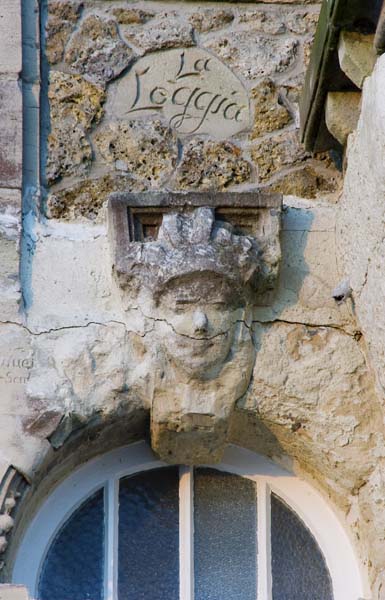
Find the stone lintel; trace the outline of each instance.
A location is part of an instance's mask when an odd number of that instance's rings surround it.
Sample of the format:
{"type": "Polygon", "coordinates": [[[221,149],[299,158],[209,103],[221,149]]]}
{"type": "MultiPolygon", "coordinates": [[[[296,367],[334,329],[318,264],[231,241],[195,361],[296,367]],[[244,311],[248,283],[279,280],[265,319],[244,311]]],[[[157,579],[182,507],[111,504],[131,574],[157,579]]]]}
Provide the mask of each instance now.
{"type": "Polygon", "coordinates": [[[341,69],[358,88],[362,89],[364,79],[371,74],[376,60],[376,55],[373,44],[374,40],[374,35],[368,35],[357,32],[346,31],[342,31],[340,35],[338,47],[338,56],[341,69]]]}
{"type": "Polygon", "coordinates": [[[360,112],[361,92],[329,92],[327,96],[325,114],[326,124],[330,133],[338,140],[340,144],[344,146],[347,140],[349,134],[353,132],[356,128],[360,112]]]}
{"type": "Polygon", "coordinates": [[[109,199],[110,205],[115,205],[122,204],[132,207],[166,207],[170,209],[188,207],[194,208],[205,206],[210,206],[216,208],[273,208],[280,209],[282,205],[282,194],[276,193],[270,193],[259,190],[254,191],[240,192],[194,192],[190,191],[186,192],[146,192],[142,193],[120,192],[111,194],[109,199]]]}

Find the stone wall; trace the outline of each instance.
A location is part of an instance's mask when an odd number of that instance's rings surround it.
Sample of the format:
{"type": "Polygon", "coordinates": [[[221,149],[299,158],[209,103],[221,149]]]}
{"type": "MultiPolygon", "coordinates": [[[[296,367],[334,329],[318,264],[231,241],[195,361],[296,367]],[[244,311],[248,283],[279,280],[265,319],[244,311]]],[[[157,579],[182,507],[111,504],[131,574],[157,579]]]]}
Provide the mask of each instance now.
{"type": "Polygon", "coordinates": [[[188,3],[181,9],[179,4],[156,2],[130,3],[130,7],[121,2],[84,2],[50,1],[45,29],[50,120],[45,175],[47,190],[46,209],[48,217],[69,219],[84,216],[95,220],[109,190],[180,189],[218,190],[251,188],[262,185],[273,190],[308,197],[336,190],[338,175],[327,155],[315,159],[305,153],[298,140],[298,100],[318,15],[319,5],[293,6],[289,4],[210,4],[188,3]],[[221,134],[215,139],[200,128],[194,135],[179,134],[179,129],[168,130],[168,120],[159,113],[133,112],[127,116],[129,106],[117,117],[115,100],[127,70],[144,69],[143,65],[168,63],[166,76],[173,77],[174,60],[170,49],[195,47],[203,49],[229,67],[248,92],[251,112],[249,129],[232,137],[226,135],[229,119],[220,121],[221,134]],[[149,57],[148,63],[143,63],[143,57],[149,57]],[[93,43],[98,38],[97,51],[93,43]]]}
{"type": "MultiPolygon", "coordinates": [[[[14,131],[19,179],[15,180],[15,169],[5,169],[0,217],[0,254],[6,258],[1,296],[0,381],[3,397],[0,430],[0,465],[4,475],[0,498],[0,513],[17,520],[13,545],[9,527],[2,532],[3,580],[8,580],[17,538],[39,500],[40,481],[46,477],[45,489],[86,457],[147,434],[153,384],[148,342],[166,326],[137,304],[126,305],[112,275],[105,206],[108,193],[117,190],[249,190],[263,188],[284,193],[281,242],[282,264],[274,304],[255,309],[251,321],[256,357],[252,382],[246,394],[239,400],[232,418],[230,441],[267,455],[311,481],[331,501],[348,528],[366,573],[368,566],[374,582],[385,561],[382,552],[381,506],[383,441],[382,408],[367,349],[376,357],[375,335],[365,321],[358,299],[337,305],[331,293],[346,272],[341,256],[352,254],[353,243],[341,252],[336,227],[337,215],[348,233],[347,197],[338,203],[340,176],[327,155],[309,157],[299,143],[297,105],[319,9],[318,2],[200,3],[86,1],[49,0],[42,9],[42,105],[39,113],[32,101],[38,79],[24,77],[24,169],[25,185],[21,267],[23,302],[21,308],[17,263],[21,178],[19,133],[14,131]],[[182,54],[201,58],[207,54],[217,70],[229,68],[240,95],[246,93],[251,105],[246,107],[250,126],[231,133],[227,127],[239,127],[233,111],[230,126],[223,117],[221,127],[185,133],[154,109],[139,116],[119,114],[119,98],[125,83],[151,59],[160,71],[182,54]],[[41,116],[42,132],[40,152],[37,147],[36,112],[41,116]],[[14,508],[26,488],[23,519],[14,508]],[[41,158],[41,182],[35,175],[41,158]]],[[[38,36],[25,54],[25,60],[38,64],[38,36]]],[[[20,68],[19,62],[11,76],[3,75],[0,82],[15,86],[20,68]]],[[[9,113],[1,134],[22,120],[12,121],[9,113]]],[[[368,250],[362,241],[362,256],[368,250]]]]}

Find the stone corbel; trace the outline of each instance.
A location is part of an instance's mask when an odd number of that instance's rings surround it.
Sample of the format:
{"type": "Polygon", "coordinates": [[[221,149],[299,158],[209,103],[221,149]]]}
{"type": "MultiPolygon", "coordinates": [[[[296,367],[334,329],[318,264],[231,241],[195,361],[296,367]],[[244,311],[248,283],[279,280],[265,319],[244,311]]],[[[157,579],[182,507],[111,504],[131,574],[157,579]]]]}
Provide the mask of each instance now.
{"type": "Polygon", "coordinates": [[[246,392],[250,381],[255,355],[251,329],[253,306],[270,304],[277,278],[281,258],[279,236],[280,229],[281,195],[256,192],[236,193],[120,193],[111,195],[109,202],[109,230],[114,274],[128,306],[139,306],[145,316],[154,320],[154,330],[145,342],[152,357],[151,439],[153,448],[162,459],[170,463],[198,464],[220,461],[226,444],[230,418],[236,401],[246,392]]]}
{"type": "Polygon", "coordinates": [[[339,64],[342,71],[356,87],[358,91],[332,91],[327,94],[325,109],[325,120],[328,130],[341,145],[345,146],[349,134],[356,129],[360,112],[361,92],[365,78],[371,74],[376,60],[376,56],[373,44],[375,36],[352,31],[341,31],[338,46],[338,54],[339,64]]]}

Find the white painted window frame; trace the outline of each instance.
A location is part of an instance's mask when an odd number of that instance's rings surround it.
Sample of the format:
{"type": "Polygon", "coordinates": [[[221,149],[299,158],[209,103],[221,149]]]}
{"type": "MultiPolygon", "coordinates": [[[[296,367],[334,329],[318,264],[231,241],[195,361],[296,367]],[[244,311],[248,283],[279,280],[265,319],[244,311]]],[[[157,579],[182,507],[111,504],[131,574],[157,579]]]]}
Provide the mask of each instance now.
{"type": "MultiPolygon", "coordinates": [[[[313,534],[323,554],[332,579],[334,600],[356,600],[369,597],[365,574],[361,569],[347,534],[336,515],[320,494],[305,482],[295,477],[266,458],[235,446],[229,446],[225,453],[223,462],[214,467],[254,480],[257,484],[258,518],[258,600],[271,600],[270,495],[272,491],[283,499],[301,518],[313,534]]],[[[79,468],[65,480],[57,486],[38,511],[27,530],[19,547],[13,571],[13,583],[26,585],[32,598],[37,597],[37,587],[40,568],[51,542],[60,528],[77,506],[96,490],[104,486],[107,516],[105,575],[105,600],[115,600],[117,596],[118,485],[120,477],[168,465],[156,459],[146,442],[139,442],[94,459],[79,468]]],[[[193,600],[193,493],[192,470],[188,467],[180,467],[180,600],[193,600]]]]}

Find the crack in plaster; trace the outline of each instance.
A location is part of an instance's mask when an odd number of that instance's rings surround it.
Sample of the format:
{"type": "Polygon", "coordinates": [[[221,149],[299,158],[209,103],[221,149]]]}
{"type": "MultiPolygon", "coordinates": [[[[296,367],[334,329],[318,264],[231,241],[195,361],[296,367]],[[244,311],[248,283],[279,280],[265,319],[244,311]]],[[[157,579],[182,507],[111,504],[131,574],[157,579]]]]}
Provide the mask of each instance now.
{"type": "MultiPolygon", "coordinates": [[[[95,321],[90,321],[82,325],[70,325],[39,331],[34,331],[24,324],[14,321],[8,320],[4,321],[0,321],[0,325],[13,325],[25,329],[31,335],[36,337],[62,331],[79,329],[83,329],[93,325],[107,327],[111,324],[115,324],[123,326],[127,333],[131,333],[143,338],[154,331],[155,325],[150,329],[141,334],[134,330],[128,328],[126,323],[116,320],[111,319],[103,322],[95,321]]],[[[340,326],[334,324],[314,323],[309,323],[302,321],[294,321],[281,319],[265,320],[259,320],[253,319],[250,324],[243,320],[236,320],[231,325],[242,324],[251,332],[253,324],[266,325],[272,325],[281,323],[291,325],[305,326],[311,328],[325,328],[339,331],[352,338],[356,339],[357,331],[350,332],[340,326]]],[[[144,317],[154,323],[159,322],[164,323],[170,327],[175,334],[197,341],[211,340],[221,336],[225,336],[230,332],[230,328],[223,332],[218,333],[212,336],[200,337],[190,336],[186,334],[179,333],[172,324],[165,319],[150,317],[142,313],[144,317]]]]}
{"type": "Polygon", "coordinates": [[[336,330],[356,340],[357,331],[351,332],[348,331],[342,327],[338,325],[334,324],[326,324],[308,323],[299,321],[295,321],[280,319],[275,319],[273,320],[268,320],[264,321],[258,320],[253,320],[252,324],[256,323],[262,325],[273,325],[279,323],[294,325],[305,326],[311,328],[324,328],[336,330]]]}

